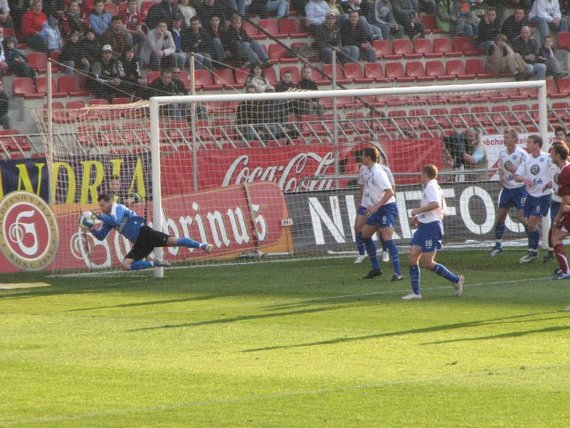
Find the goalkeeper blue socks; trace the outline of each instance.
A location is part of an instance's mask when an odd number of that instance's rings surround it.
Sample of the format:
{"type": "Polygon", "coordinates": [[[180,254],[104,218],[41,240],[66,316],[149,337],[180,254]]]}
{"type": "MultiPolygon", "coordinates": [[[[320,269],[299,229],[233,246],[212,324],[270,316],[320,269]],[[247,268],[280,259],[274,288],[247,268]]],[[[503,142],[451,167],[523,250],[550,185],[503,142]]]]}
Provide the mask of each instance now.
{"type": "Polygon", "coordinates": [[[201,248],[201,244],[200,243],[189,238],[179,238],[177,242],[177,245],[181,247],[194,248],[201,248]]]}
{"type": "Polygon", "coordinates": [[[365,247],[365,246],[361,233],[357,233],[356,236],[356,242],[359,255],[365,255],[366,248],[365,247]]]}
{"type": "Polygon", "coordinates": [[[376,246],[372,238],[363,238],[367,253],[370,259],[372,265],[372,269],[375,271],[380,271],[381,269],[377,256],[377,253],[376,246]]]}
{"type": "Polygon", "coordinates": [[[539,242],[540,238],[540,235],[538,230],[534,230],[536,231],[529,231],[528,235],[529,249],[533,251],[538,251],[539,242]]]}
{"type": "Polygon", "coordinates": [[[420,282],[421,274],[420,267],[417,265],[412,265],[409,269],[409,273],[411,281],[412,289],[413,293],[416,294],[420,294],[420,282]]]}
{"type": "Polygon", "coordinates": [[[140,270],[150,268],[154,266],[154,263],[150,261],[144,260],[137,260],[132,263],[131,266],[130,270],[134,271],[136,270],[140,270]]]}
{"type": "Polygon", "coordinates": [[[504,234],[505,230],[505,224],[503,223],[497,223],[495,227],[495,236],[497,243],[500,243],[504,234]]]}
{"type": "Polygon", "coordinates": [[[383,247],[385,251],[389,251],[389,252],[392,262],[394,273],[398,275],[399,277],[401,274],[401,270],[399,258],[399,253],[396,245],[393,240],[386,240],[388,241],[383,241],[383,247]]]}
{"type": "Polygon", "coordinates": [[[457,275],[448,270],[444,265],[440,264],[435,264],[433,271],[440,276],[452,282],[453,283],[458,283],[460,279],[457,275]]]}

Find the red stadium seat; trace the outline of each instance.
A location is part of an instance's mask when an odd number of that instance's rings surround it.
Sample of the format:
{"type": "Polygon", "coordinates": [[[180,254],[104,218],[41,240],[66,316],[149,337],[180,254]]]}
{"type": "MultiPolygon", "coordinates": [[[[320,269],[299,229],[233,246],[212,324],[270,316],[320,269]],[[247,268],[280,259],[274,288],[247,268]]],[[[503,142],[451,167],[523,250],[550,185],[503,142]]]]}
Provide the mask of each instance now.
{"type": "Polygon", "coordinates": [[[425,14],[421,16],[422,24],[423,24],[427,34],[427,32],[433,33],[437,33],[441,32],[438,27],[436,17],[436,15],[425,14]]]}
{"type": "Polygon", "coordinates": [[[247,32],[248,36],[255,40],[259,40],[266,39],[267,36],[264,34],[259,32],[258,28],[253,25],[249,21],[243,20],[242,23],[242,28],[247,32]]]}
{"type": "Polygon", "coordinates": [[[483,61],[479,59],[467,59],[465,69],[466,69],[466,73],[471,75],[475,75],[479,78],[490,78],[494,77],[494,74],[486,72],[485,65],[483,61]]]}
{"type": "Polygon", "coordinates": [[[271,35],[277,38],[285,37],[288,35],[284,34],[280,34],[279,31],[279,27],[278,20],[273,18],[269,18],[265,19],[261,19],[258,24],[261,28],[271,35]]]}
{"type": "Polygon", "coordinates": [[[364,71],[360,64],[356,63],[348,63],[344,65],[344,73],[346,77],[356,83],[369,83],[373,82],[373,78],[369,78],[364,76],[364,71]]]}
{"type": "MultiPolygon", "coordinates": [[[[41,77],[37,77],[36,82],[37,91],[38,93],[47,95],[47,77],[43,76],[39,76],[41,77]]],[[[52,97],[57,98],[67,97],[67,92],[63,91],[59,91],[55,78],[52,78],[52,97]]]]}
{"type": "Polygon", "coordinates": [[[430,76],[426,76],[424,65],[421,61],[407,61],[405,68],[406,76],[411,77],[409,78],[414,78],[420,81],[425,80],[434,80],[434,77],[430,76]]]}
{"type": "Polygon", "coordinates": [[[86,105],[84,101],[71,101],[66,103],[66,109],[80,109],[85,107],[86,105]]]}
{"type": "Polygon", "coordinates": [[[413,46],[414,44],[414,52],[422,55],[427,58],[432,58],[441,57],[444,55],[441,53],[433,51],[433,45],[431,40],[423,38],[414,39],[413,46]]]}
{"type": "Polygon", "coordinates": [[[291,38],[303,38],[308,36],[308,34],[300,30],[299,25],[299,20],[292,18],[282,18],[278,20],[278,24],[279,34],[283,35],[287,35],[291,38]]]}
{"type": "Polygon", "coordinates": [[[105,105],[109,104],[108,100],[106,99],[101,99],[95,98],[88,101],[89,105],[105,105]]]}
{"type": "Polygon", "coordinates": [[[377,58],[392,59],[398,59],[402,56],[394,54],[392,42],[388,40],[373,40],[373,46],[376,51],[377,58]]]}
{"type": "Polygon", "coordinates": [[[385,67],[385,71],[386,77],[390,79],[394,79],[403,82],[411,82],[415,80],[414,78],[406,77],[405,73],[404,68],[401,62],[394,62],[392,63],[387,63],[385,67]]]}
{"type": "Polygon", "coordinates": [[[210,90],[221,89],[222,86],[214,83],[211,74],[208,70],[202,69],[200,70],[195,70],[195,88],[201,88],[205,90],[210,90]]]}
{"type": "Polygon", "coordinates": [[[27,77],[15,77],[13,80],[13,95],[17,97],[22,97],[26,99],[39,99],[44,97],[44,95],[37,92],[35,87],[31,78],[27,77]]]}
{"type": "Polygon", "coordinates": [[[380,63],[364,63],[364,74],[366,78],[370,79],[370,78],[377,82],[387,82],[388,80],[380,63]]]}
{"type": "Polygon", "coordinates": [[[225,88],[232,88],[236,86],[236,83],[232,69],[221,69],[214,71],[213,76],[214,82],[218,85],[220,85],[225,88]]]}
{"type": "Polygon", "coordinates": [[[429,76],[437,77],[438,80],[453,80],[455,76],[451,75],[451,76],[446,74],[443,62],[436,60],[426,61],[426,75],[429,76]]]}
{"type": "Polygon", "coordinates": [[[117,16],[119,11],[118,12],[118,7],[116,4],[112,3],[104,3],[104,9],[108,11],[112,16],[117,16]]]}
{"type": "Polygon", "coordinates": [[[242,87],[245,86],[247,78],[248,77],[250,73],[250,69],[246,68],[246,69],[242,68],[240,69],[236,69],[235,72],[235,80],[238,87],[242,87]]]}
{"type": "Polygon", "coordinates": [[[465,55],[481,55],[484,53],[478,49],[472,37],[464,36],[456,36],[453,41],[454,51],[461,52],[465,55]]]}
{"type": "Polygon", "coordinates": [[[275,69],[273,68],[266,68],[264,71],[264,75],[270,84],[275,85],[278,81],[276,75],[275,69]]]}
{"type": "Polygon", "coordinates": [[[561,49],[570,50],[570,32],[562,32],[558,33],[557,41],[557,45],[559,49],[561,49]]]}
{"type": "Polygon", "coordinates": [[[446,64],[446,73],[449,75],[453,75],[460,79],[465,80],[470,79],[474,79],[476,76],[473,74],[467,75],[465,68],[465,63],[461,60],[449,60],[446,64]]]}
{"type": "Polygon", "coordinates": [[[293,55],[295,54],[289,50],[285,47],[279,44],[271,44],[268,48],[268,53],[269,59],[274,62],[287,63],[295,63],[299,61],[299,59],[293,55]]]}
{"type": "MultiPolygon", "coordinates": [[[[345,84],[346,83],[350,83],[352,79],[347,79],[345,75],[344,70],[340,64],[337,64],[336,69],[336,79],[337,83],[345,84]]],[[[332,82],[333,73],[333,69],[331,64],[325,64],[323,67],[323,72],[328,75],[330,76],[332,82]]]]}
{"type": "Polygon", "coordinates": [[[423,55],[419,53],[414,53],[414,47],[412,43],[409,39],[397,39],[393,41],[393,46],[394,54],[400,55],[408,59],[419,58],[423,55]]]}
{"type": "Polygon", "coordinates": [[[443,107],[438,107],[440,108],[435,108],[430,110],[430,114],[439,127],[444,129],[448,129],[451,127],[451,123],[448,118],[449,117],[449,113],[448,109],[443,107]]]}
{"type": "Polygon", "coordinates": [[[45,73],[47,70],[47,55],[42,52],[29,52],[27,60],[28,65],[39,73],[45,73]]]}
{"type": "Polygon", "coordinates": [[[451,39],[445,37],[443,38],[438,38],[433,41],[433,48],[434,52],[440,53],[448,57],[453,57],[462,56],[462,53],[454,50],[453,45],[451,39]]]}
{"type": "Polygon", "coordinates": [[[142,2],[140,6],[140,11],[142,16],[146,16],[147,15],[150,8],[156,4],[158,4],[154,1],[150,0],[142,1],[142,2]]]}

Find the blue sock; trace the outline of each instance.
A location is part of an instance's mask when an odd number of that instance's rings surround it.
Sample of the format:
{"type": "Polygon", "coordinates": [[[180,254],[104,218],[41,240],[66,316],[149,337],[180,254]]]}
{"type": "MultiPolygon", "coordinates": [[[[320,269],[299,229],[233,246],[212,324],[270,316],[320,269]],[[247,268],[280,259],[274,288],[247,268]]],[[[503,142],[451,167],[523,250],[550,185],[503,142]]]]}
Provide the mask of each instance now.
{"type": "Polygon", "coordinates": [[[540,235],[538,230],[533,231],[529,232],[529,249],[534,251],[538,251],[539,241],[540,239],[540,235]]]}
{"type": "Polygon", "coordinates": [[[389,241],[384,241],[385,251],[386,249],[389,251],[392,262],[394,273],[398,275],[398,276],[401,275],[401,269],[400,265],[398,248],[397,247],[393,240],[387,240],[389,241]]]}
{"type": "Polygon", "coordinates": [[[500,243],[502,239],[503,235],[505,231],[505,224],[503,223],[497,223],[495,229],[495,236],[497,243],[500,247],[500,243]]]}
{"type": "Polygon", "coordinates": [[[202,248],[200,247],[200,243],[189,238],[179,238],[177,242],[177,245],[181,247],[194,248],[202,248]]]}
{"type": "Polygon", "coordinates": [[[454,283],[456,283],[459,281],[459,277],[455,274],[447,269],[444,265],[440,264],[435,264],[433,271],[440,276],[454,283]]]}
{"type": "Polygon", "coordinates": [[[130,270],[134,270],[132,271],[146,269],[154,266],[153,262],[145,260],[137,260],[137,261],[132,262],[130,270]]]}
{"type": "Polygon", "coordinates": [[[364,241],[363,241],[361,233],[357,233],[356,236],[356,242],[359,255],[365,255],[365,250],[366,252],[364,241]]]}
{"type": "Polygon", "coordinates": [[[363,238],[364,243],[370,260],[372,265],[372,269],[376,271],[380,271],[381,269],[377,256],[377,252],[375,243],[373,242],[372,238],[363,238]]]}
{"type": "Polygon", "coordinates": [[[421,274],[420,267],[417,265],[412,265],[409,267],[410,281],[411,279],[412,291],[416,294],[420,294],[420,282],[421,274]]]}

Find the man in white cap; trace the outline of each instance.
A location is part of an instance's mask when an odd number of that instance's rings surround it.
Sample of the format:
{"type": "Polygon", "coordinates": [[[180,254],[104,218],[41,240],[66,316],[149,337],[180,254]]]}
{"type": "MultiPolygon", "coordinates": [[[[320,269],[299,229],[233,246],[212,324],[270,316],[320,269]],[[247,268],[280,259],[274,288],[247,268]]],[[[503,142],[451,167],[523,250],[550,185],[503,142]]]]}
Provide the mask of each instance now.
{"type": "Polygon", "coordinates": [[[107,44],[102,47],[101,58],[95,62],[91,68],[91,78],[88,82],[88,86],[97,98],[103,98],[108,99],[110,103],[114,97],[129,96],[128,89],[123,81],[121,80],[124,76],[124,72],[121,63],[113,58],[113,51],[111,45],[107,44]]]}

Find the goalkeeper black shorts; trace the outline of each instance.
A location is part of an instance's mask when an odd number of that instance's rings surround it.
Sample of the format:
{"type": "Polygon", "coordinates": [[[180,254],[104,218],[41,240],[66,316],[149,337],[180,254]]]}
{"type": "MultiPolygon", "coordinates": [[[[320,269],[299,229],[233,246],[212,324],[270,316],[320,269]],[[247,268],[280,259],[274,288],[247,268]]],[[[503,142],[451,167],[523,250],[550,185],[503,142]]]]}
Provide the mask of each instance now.
{"type": "Polygon", "coordinates": [[[131,251],[127,254],[125,258],[132,259],[136,261],[143,259],[151,253],[155,247],[162,247],[166,246],[169,235],[155,230],[146,225],[143,225],[140,230],[139,235],[131,251]]]}

